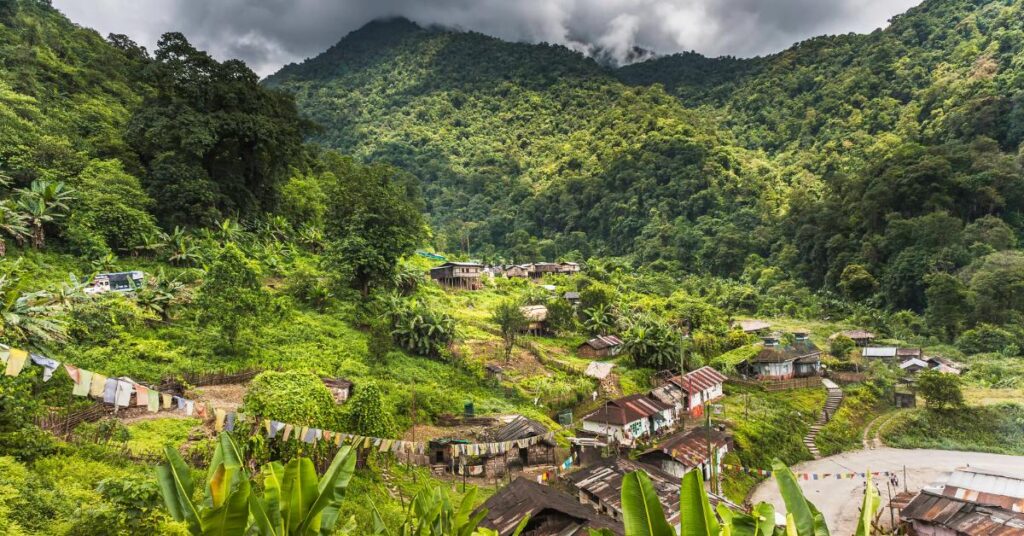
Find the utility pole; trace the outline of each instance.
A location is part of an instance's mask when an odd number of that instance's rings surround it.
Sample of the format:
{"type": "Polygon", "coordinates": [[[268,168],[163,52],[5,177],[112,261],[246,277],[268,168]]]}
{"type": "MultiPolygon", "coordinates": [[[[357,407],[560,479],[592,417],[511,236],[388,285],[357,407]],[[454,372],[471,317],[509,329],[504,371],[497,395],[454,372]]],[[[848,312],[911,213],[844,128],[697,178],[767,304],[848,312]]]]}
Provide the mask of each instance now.
{"type": "Polygon", "coordinates": [[[707,452],[709,472],[709,480],[712,484],[712,490],[714,493],[718,493],[717,480],[715,476],[716,468],[713,453],[711,437],[711,424],[710,403],[707,401],[704,402],[704,410],[706,417],[706,430],[707,452]]]}

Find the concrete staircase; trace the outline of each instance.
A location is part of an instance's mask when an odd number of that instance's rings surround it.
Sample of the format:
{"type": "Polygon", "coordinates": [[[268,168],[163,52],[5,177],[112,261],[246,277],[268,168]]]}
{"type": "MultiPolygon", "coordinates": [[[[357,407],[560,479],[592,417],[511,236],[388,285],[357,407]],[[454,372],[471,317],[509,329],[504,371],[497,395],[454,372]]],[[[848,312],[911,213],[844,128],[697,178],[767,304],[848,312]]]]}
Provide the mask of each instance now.
{"type": "Polygon", "coordinates": [[[837,384],[827,378],[823,378],[822,382],[828,393],[824,407],[815,422],[811,427],[809,433],[804,437],[803,442],[815,459],[819,459],[821,456],[815,442],[816,436],[824,425],[831,420],[841,403],[843,398],[843,392],[837,384]]]}

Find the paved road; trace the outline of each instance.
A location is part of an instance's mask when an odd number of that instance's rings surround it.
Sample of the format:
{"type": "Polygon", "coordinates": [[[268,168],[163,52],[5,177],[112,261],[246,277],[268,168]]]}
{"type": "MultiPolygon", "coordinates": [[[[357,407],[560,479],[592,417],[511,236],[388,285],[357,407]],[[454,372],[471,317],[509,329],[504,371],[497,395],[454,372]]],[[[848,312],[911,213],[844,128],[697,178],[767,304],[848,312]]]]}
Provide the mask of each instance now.
{"type": "MultiPolygon", "coordinates": [[[[794,472],[810,472],[823,473],[877,471],[898,471],[900,491],[904,488],[902,468],[906,466],[907,486],[910,491],[916,491],[929,484],[943,479],[950,471],[962,466],[970,465],[1024,473],[1024,457],[971,452],[918,449],[899,449],[884,447],[878,449],[854,451],[799,464],[793,467],[794,472]]],[[[799,481],[804,493],[824,514],[833,535],[840,536],[851,535],[855,532],[859,508],[863,497],[864,483],[863,479],[841,480],[799,481]]],[[[773,478],[768,480],[756,487],[752,495],[752,502],[767,501],[783,511],[784,505],[773,478]]],[[[874,481],[879,488],[883,499],[882,520],[888,526],[889,512],[884,507],[889,500],[884,477],[876,477],[874,481]]]]}

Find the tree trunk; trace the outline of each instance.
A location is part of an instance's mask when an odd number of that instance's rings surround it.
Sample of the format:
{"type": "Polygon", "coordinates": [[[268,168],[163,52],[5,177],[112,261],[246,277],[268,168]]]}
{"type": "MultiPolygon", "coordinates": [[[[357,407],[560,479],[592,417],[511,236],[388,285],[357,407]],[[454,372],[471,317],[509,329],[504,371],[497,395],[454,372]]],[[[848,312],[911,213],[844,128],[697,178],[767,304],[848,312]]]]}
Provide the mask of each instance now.
{"type": "Polygon", "coordinates": [[[38,224],[34,226],[32,236],[33,247],[36,249],[41,249],[44,247],[45,239],[44,230],[42,224],[38,224]]]}
{"type": "Polygon", "coordinates": [[[1,237],[0,238],[0,257],[5,257],[6,255],[6,244],[5,240],[1,237]]]}

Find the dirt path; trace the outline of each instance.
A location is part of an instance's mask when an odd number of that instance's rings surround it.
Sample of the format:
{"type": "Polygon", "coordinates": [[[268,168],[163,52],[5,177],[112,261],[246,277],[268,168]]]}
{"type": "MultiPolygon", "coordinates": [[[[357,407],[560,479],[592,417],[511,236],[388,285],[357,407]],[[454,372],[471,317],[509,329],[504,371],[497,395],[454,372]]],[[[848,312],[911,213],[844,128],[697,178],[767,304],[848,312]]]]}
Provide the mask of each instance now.
{"type": "Polygon", "coordinates": [[[894,418],[902,412],[902,410],[893,410],[877,416],[865,427],[862,437],[862,444],[864,449],[876,449],[884,447],[885,445],[881,438],[881,433],[884,427],[894,418]]]}
{"type": "MultiPolygon", "coordinates": [[[[905,484],[910,491],[920,490],[923,486],[943,479],[954,469],[968,465],[995,468],[1005,471],[1024,472],[1024,457],[972,452],[919,449],[899,449],[882,447],[874,449],[850,452],[802,463],[793,467],[794,472],[827,473],[877,471],[893,471],[898,473],[900,492],[905,484]],[[902,476],[905,466],[907,483],[902,476]]],[[[863,497],[864,479],[837,480],[836,479],[799,481],[806,496],[823,512],[832,534],[841,535],[853,534],[856,529],[858,511],[863,497]]],[[[757,486],[751,495],[752,502],[766,501],[772,503],[780,511],[784,511],[784,504],[773,479],[769,479],[757,486]]],[[[889,512],[883,507],[889,502],[889,492],[886,488],[887,479],[878,476],[875,481],[881,491],[883,502],[881,521],[887,526],[889,522],[889,512]]]]}

